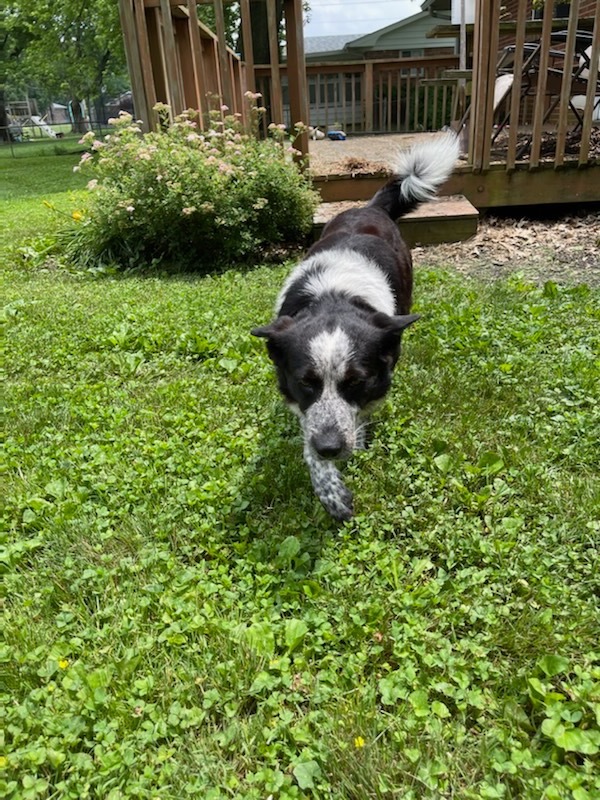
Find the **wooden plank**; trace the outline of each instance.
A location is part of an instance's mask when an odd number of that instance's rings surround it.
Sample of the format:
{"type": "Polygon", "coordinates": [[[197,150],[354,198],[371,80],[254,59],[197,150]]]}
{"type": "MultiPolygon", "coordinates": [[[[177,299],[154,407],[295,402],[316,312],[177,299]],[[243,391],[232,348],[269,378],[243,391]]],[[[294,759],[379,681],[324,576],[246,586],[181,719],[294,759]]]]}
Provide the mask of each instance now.
{"type": "Polygon", "coordinates": [[[119,0],[119,12],[127,64],[132,87],[133,102],[136,115],[143,120],[146,126],[149,126],[150,118],[144,86],[143,70],[136,32],[136,23],[131,0],[119,0]]]}
{"type": "Polygon", "coordinates": [[[284,121],[281,81],[280,72],[279,49],[279,43],[277,25],[277,17],[276,0],[266,0],[267,8],[267,17],[270,59],[271,59],[271,121],[278,124],[284,121]]]}
{"type": "MultiPolygon", "coordinates": [[[[302,4],[300,0],[284,0],[284,16],[286,25],[288,80],[290,104],[291,124],[293,125],[299,121],[309,125],[309,110],[304,48],[302,4]]],[[[300,151],[303,158],[308,155],[309,150],[308,137],[308,132],[304,132],[294,141],[294,147],[300,151]]]]}
{"type": "Polygon", "coordinates": [[[515,43],[515,51],[513,69],[513,84],[511,88],[510,109],[510,122],[506,166],[509,171],[515,167],[520,107],[521,107],[521,96],[526,20],[527,22],[528,5],[521,1],[518,6],[517,25],[515,43]]]}
{"type": "Polygon", "coordinates": [[[571,72],[574,61],[579,10],[579,0],[571,0],[567,37],[565,46],[564,69],[565,74],[562,84],[560,97],[555,156],[554,161],[555,168],[561,166],[564,162],[565,149],[571,86],[571,72]]]}
{"type": "Polygon", "coordinates": [[[194,69],[192,55],[192,47],[189,29],[189,24],[187,19],[178,18],[174,20],[174,26],[179,53],[183,90],[184,107],[187,109],[198,109],[199,105],[199,99],[197,92],[196,83],[194,77],[194,69]]]}
{"type": "Polygon", "coordinates": [[[600,2],[596,2],[595,18],[590,63],[591,66],[586,95],[586,104],[583,119],[582,132],[579,159],[579,165],[583,165],[588,162],[592,122],[592,118],[594,107],[597,81],[593,79],[593,73],[599,63],[600,53],[600,2]]]}
{"type": "Polygon", "coordinates": [[[199,29],[196,5],[196,0],[187,0],[189,33],[191,42],[191,52],[198,104],[197,108],[200,113],[200,127],[204,130],[204,121],[203,116],[207,109],[207,102],[206,98],[207,88],[207,82],[205,71],[202,40],[199,29]]]}
{"type": "Polygon", "coordinates": [[[143,119],[145,129],[153,128],[157,120],[156,113],[153,109],[157,101],[152,66],[146,18],[146,12],[143,5],[143,0],[134,0],[135,19],[140,60],[146,103],[146,108],[147,118],[143,119]]]}
{"type": "Polygon", "coordinates": [[[489,0],[476,0],[475,9],[475,23],[473,33],[473,87],[471,116],[471,133],[469,140],[468,161],[477,170],[481,170],[482,164],[484,107],[485,91],[487,78],[489,53],[485,45],[485,35],[489,35],[489,0]]]}
{"type": "Polygon", "coordinates": [[[482,160],[481,167],[486,170],[490,163],[494,112],[494,92],[497,72],[496,67],[499,37],[498,28],[501,6],[501,0],[491,0],[490,16],[493,21],[491,25],[486,39],[488,51],[487,66],[487,74],[485,92],[484,112],[485,116],[482,130],[483,136],[482,160]]]}
{"type": "Polygon", "coordinates": [[[221,81],[222,102],[231,110],[233,106],[233,98],[232,79],[227,49],[223,3],[223,0],[214,0],[215,25],[218,43],[218,59],[221,81]]]}
{"type": "MultiPolygon", "coordinates": [[[[538,169],[530,172],[526,164],[517,164],[513,172],[507,172],[503,164],[494,165],[484,174],[474,172],[467,166],[457,168],[441,189],[440,195],[463,195],[478,209],[547,204],[577,204],[598,201],[598,187],[600,183],[600,163],[581,168],[574,164],[565,165],[561,170],[555,170],[552,164],[542,163],[538,169]]],[[[334,175],[314,177],[313,184],[324,202],[333,202],[349,200],[369,200],[385,183],[389,176],[383,173],[368,175],[334,175]]]]}
{"type": "Polygon", "coordinates": [[[550,38],[552,31],[552,14],[554,6],[554,0],[546,0],[544,7],[544,16],[541,40],[541,48],[539,59],[538,79],[534,109],[531,147],[529,165],[531,169],[536,168],[539,164],[544,115],[546,104],[546,91],[549,61],[550,38]]]}
{"type": "Polygon", "coordinates": [[[365,65],[364,82],[364,88],[365,118],[365,125],[364,130],[367,132],[373,132],[373,126],[373,63],[368,61],[365,65]]]}
{"type": "Polygon", "coordinates": [[[173,115],[179,115],[183,110],[183,97],[182,90],[180,85],[178,64],[173,22],[171,14],[171,8],[168,0],[161,0],[160,9],[162,28],[162,38],[163,42],[166,71],[166,77],[167,89],[169,97],[169,103],[173,115]]]}
{"type": "Polygon", "coordinates": [[[241,30],[243,46],[244,61],[246,65],[246,82],[249,91],[256,92],[256,79],[254,71],[254,64],[253,47],[251,29],[251,20],[249,0],[239,0],[240,4],[241,24],[241,30]]]}

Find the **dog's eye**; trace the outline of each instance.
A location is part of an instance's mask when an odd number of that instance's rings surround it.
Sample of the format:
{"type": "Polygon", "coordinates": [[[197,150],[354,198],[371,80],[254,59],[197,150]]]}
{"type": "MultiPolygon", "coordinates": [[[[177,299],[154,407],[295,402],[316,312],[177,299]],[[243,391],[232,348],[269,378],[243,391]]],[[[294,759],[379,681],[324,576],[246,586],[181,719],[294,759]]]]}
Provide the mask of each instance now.
{"type": "Polygon", "coordinates": [[[357,375],[353,375],[346,378],[343,382],[343,387],[347,389],[358,389],[363,387],[365,382],[364,376],[357,375]]]}
{"type": "Polygon", "coordinates": [[[302,388],[309,391],[315,391],[318,387],[319,380],[316,376],[311,374],[307,374],[300,379],[299,383],[302,388]]]}

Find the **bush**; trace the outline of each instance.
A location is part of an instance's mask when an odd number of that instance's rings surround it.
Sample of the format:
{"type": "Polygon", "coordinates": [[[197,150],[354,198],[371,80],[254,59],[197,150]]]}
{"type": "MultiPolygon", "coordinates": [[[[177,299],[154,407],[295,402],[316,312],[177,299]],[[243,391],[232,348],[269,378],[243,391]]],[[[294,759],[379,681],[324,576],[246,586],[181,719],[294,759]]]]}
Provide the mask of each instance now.
{"type": "Polygon", "coordinates": [[[111,265],[138,267],[153,264],[174,265],[205,271],[243,260],[264,259],[264,248],[274,244],[292,244],[302,239],[310,229],[317,196],[292,159],[293,148],[284,144],[284,131],[273,125],[277,139],[259,140],[244,131],[238,117],[229,116],[222,120],[220,112],[211,112],[208,130],[201,131],[196,112],[187,112],[160,130],[143,134],[130,115],[122,113],[118,119],[111,120],[114,130],[104,141],[94,140],[93,133],[84,137],[92,149],[83,155],[78,169],[91,171],[89,208],[74,217],[80,224],[66,236],[67,255],[79,266],[111,265]]]}

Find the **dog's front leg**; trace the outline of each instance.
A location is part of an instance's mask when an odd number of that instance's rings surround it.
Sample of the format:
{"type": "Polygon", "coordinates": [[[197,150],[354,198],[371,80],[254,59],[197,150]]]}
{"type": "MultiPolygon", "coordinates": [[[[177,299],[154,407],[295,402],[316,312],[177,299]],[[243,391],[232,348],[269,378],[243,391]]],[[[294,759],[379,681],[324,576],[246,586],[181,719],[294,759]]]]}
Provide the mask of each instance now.
{"type": "Polygon", "coordinates": [[[353,512],[353,496],[349,489],[344,485],[341,474],[332,462],[320,458],[309,443],[305,441],[304,448],[304,459],[308,467],[313,487],[317,496],[329,514],[338,520],[343,521],[351,519],[353,512]]]}

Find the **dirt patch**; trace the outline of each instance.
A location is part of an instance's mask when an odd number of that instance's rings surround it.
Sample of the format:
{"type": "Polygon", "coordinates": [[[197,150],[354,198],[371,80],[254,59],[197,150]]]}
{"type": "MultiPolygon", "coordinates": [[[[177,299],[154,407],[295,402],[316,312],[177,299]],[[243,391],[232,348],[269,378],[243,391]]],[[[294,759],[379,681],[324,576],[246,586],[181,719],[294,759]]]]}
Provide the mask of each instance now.
{"type": "Polygon", "coordinates": [[[434,133],[392,134],[353,136],[343,141],[313,140],[309,141],[310,171],[313,175],[351,174],[369,174],[375,172],[389,172],[394,161],[395,154],[400,150],[408,148],[417,141],[441,135],[434,133]]]}
{"type": "Polygon", "coordinates": [[[600,211],[582,211],[554,219],[536,220],[489,216],[481,219],[477,234],[465,242],[413,248],[413,256],[416,266],[437,267],[449,267],[463,274],[490,281],[519,272],[526,279],[538,283],[551,280],[559,284],[586,283],[600,288],[600,211]]]}

